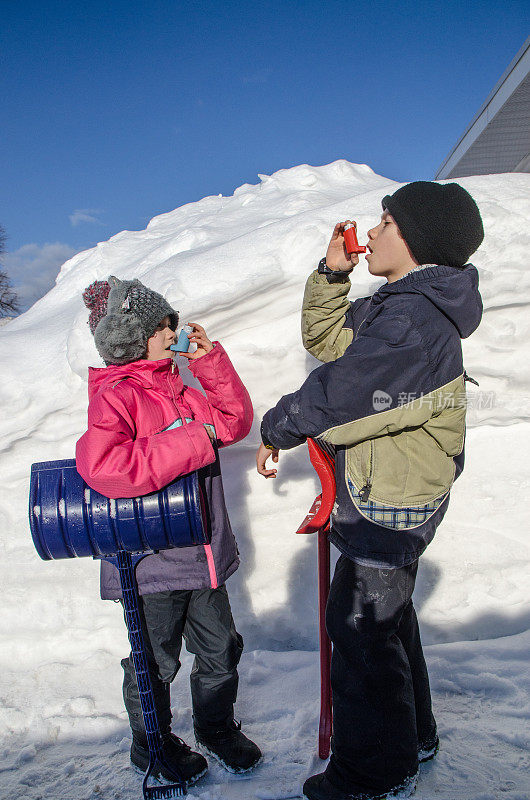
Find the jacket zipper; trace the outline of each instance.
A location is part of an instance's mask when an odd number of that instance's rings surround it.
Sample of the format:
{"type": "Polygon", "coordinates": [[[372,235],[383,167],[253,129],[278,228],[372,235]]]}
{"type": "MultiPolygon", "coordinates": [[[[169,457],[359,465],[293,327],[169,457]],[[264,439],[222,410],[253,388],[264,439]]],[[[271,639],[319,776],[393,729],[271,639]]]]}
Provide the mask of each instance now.
{"type": "MultiPolygon", "coordinates": [[[[370,443],[370,464],[369,473],[364,486],[360,490],[360,498],[362,502],[366,502],[368,499],[371,491],[372,485],[373,461],[373,439],[370,443]]],[[[366,315],[361,322],[358,327],[353,340],[356,340],[359,334],[360,330],[368,315],[366,315]]]]}
{"type": "Polygon", "coordinates": [[[364,486],[360,490],[360,498],[362,502],[367,502],[372,488],[373,467],[374,457],[374,443],[371,439],[370,446],[370,460],[369,473],[364,486]]]}
{"type": "MultiPolygon", "coordinates": [[[[205,553],[210,581],[212,590],[218,588],[219,584],[216,569],[215,560],[212,548],[211,543],[202,545],[205,553]]],[[[167,378],[173,402],[184,426],[185,423],[185,419],[176,400],[173,386],[171,382],[171,377],[168,372],[167,378]]],[[[213,441],[212,444],[216,453],[216,457],[218,458],[218,452],[213,441]]]]}
{"type": "Polygon", "coordinates": [[[476,385],[479,386],[479,383],[473,378],[469,376],[465,370],[464,371],[463,376],[464,380],[464,384],[467,381],[471,382],[476,385]]]}
{"type": "Polygon", "coordinates": [[[356,334],[355,332],[354,340],[356,340],[358,336],[363,323],[364,323],[368,315],[366,315],[366,316],[361,322],[358,327],[356,334]]]}
{"type": "Polygon", "coordinates": [[[178,404],[176,398],[174,391],[174,388],[171,382],[171,374],[169,373],[166,375],[173,403],[179,415],[183,425],[185,424],[185,418],[182,413],[178,404]]]}

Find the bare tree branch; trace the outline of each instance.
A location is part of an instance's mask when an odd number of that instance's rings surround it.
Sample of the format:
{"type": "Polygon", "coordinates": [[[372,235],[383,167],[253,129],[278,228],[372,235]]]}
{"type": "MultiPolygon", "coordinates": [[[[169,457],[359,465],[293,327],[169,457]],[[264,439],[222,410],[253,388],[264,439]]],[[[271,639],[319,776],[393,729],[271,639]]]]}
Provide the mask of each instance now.
{"type": "MultiPolygon", "coordinates": [[[[19,304],[19,300],[15,290],[12,287],[10,279],[4,270],[0,270],[0,318],[13,315],[19,313],[20,309],[19,304]]],[[[0,225],[0,255],[5,252],[6,234],[4,228],[0,225]]]]}

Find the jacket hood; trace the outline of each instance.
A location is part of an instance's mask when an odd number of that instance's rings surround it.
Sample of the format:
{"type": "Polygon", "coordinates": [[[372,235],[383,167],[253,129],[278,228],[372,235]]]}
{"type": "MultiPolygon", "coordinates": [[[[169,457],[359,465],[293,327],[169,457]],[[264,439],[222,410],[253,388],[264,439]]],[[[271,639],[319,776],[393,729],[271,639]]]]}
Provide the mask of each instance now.
{"type": "Polygon", "coordinates": [[[145,359],[139,360],[123,365],[111,365],[101,368],[89,367],[88,386],[89,399],[105,388],[112,386],[124,379],[133,378],[145,388],[160,387],[160,384],[165,382],[168,372],[177,383],[175,387],[177,392],[181,390],[183,383],[177,368],[171,373],[172,358],[153,361],[145,359]]]}
{"type": "Polygon", "coordinates": [[[429,267],[408,274],[393,283],[384,284],[373,296],[379,295],[381,299],[390,294],[410,293],[423,295],[452,322],[457,329],[461,338],[467,338],[476,330],[481,320],[483,308],[481,295],[478,288],[479,278],[478,271],[474,265],[468,264],[461,268],[457,268],[444,265],[429,267]]]}

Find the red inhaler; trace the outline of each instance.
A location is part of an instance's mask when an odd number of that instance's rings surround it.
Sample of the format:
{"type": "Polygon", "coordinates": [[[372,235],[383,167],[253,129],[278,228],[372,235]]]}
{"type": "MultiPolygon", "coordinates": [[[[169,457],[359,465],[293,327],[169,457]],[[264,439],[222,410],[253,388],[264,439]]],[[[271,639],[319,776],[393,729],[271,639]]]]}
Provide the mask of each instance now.
{"type": "Polygon", "coordinates": [[[343,234],[345,247],[348,254],[366,253],[366,247],[359,245],[356,234],[356,222],[351,223],[347,223],[344,227],[343,234]]]}

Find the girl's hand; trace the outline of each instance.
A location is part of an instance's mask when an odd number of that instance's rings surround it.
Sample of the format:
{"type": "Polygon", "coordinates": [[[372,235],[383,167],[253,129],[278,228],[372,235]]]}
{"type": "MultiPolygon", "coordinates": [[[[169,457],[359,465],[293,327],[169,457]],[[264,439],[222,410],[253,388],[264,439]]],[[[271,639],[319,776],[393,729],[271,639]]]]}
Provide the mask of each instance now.
{"type": "Polygon", "coordinates": [[[340,271],[347,271],[359,263],[359,255],[354,253],[348,255],[344,242],[344,226],[351,221],[346,219],[346,221],[337,223],[333,231],[326,255],[326,264],[330,269],[340,271]]]}
{"type": "Polygon", "coordinates": [[[202,423],[205,428],[208,434],[211,441],[214,442],[216,438],[216,434],[215,429],[213,425],[206,423],[202,423]]]}
{"type": "Polygon", "coordinates": [[[193,331],[189,336],[190,343],[197,343],[197,351],[190,353],[179,353],[190,360],[195,360],[210,352],[213,348],[213,343],[209,340],[203,327],[196,323],[191,322],[186,323],[192,327],[193,331]]]}
{"type": "Polygon", "coordinates": [[[272,459],[274,463],[278,463],[279,450],[270,450],[261,443],[256,455],[257,469],[258,473],[267,478],[271,477],[275,478],[277,473],[276,469],[269,470],[265,468],[266,461],[272,454],[272,459]]]}

